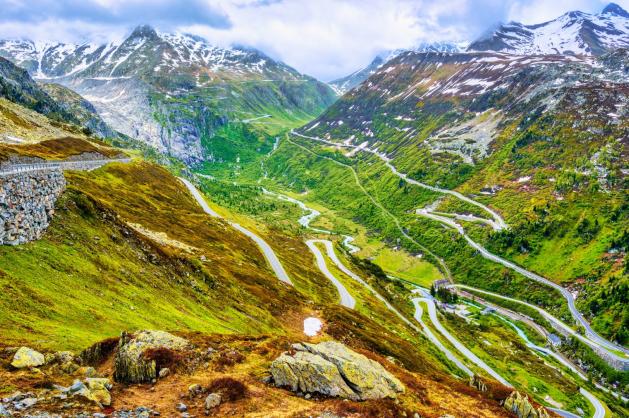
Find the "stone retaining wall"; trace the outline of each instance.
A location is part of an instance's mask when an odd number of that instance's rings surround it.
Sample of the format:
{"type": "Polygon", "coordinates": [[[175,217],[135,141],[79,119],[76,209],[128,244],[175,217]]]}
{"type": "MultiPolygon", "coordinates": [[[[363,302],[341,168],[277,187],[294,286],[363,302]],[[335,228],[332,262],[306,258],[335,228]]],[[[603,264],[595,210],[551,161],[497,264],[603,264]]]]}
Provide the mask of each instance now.
{"type": "Polygon", "coordinates": [[[0,245],[16,245],[39,239],[50,224],[54,212],[55,202],[67,186],[62,170],[92,170],[112,162],[130,162],[129,158],[108,159],[103,155],[96,153],[84,153],[61,161],[45,160],[35,157],[13,156],[4,161],[0,161],[0,245]]]}
{"type": "Polygon", "coordinates": [[[55,202],[64,190],[67,183],[61,169],[35,171],[4,176],[0,177],[0,245],[16,245],[39,239],[50,224],[54,212],[55,202]]]}

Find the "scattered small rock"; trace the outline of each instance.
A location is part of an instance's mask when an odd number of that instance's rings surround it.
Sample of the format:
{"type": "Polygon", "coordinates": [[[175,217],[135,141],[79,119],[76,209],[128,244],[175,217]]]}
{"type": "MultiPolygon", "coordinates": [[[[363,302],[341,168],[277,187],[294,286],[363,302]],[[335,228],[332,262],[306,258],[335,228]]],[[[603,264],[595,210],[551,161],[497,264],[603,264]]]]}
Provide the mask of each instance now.
{"type": "Polygon", "coordinates": [[[181,412],[185,412],[188,409],[186,405],[182,403],[178,403],[176,407],[177,411],[181,412]]]}
{"type": "Polygon", "coordinates": [[[38,399],[34,397],[30,397],[21,400],[14,403],[14,408],[19,411],[31,408],[33,406],[37,403],[38,399]]]}
{"type": "Polygon", "coordinates": [[[107,406],[111,405],[111,395],[109,391],[112,387],[108,378],[87,378],[85,381],[87,385],[89,392],[88,399],[89,399],[103,406],[107,406]]]}
{"type": "Polygon", "coordinates": [[[97,372],[95,368],[93,367],[87,367],[85,370],[84,374],[85,376],[90,378],[95,377],[97,377],[97,372]]]}
{"type": "Polygon", "coordinates": [[[159,378],[162,379],[166,377],[170,374],[170,369],[168,368],[161,368],[159,372],[159,378]]]}
{"type": "Polygon", "coordinates": [[[203,389],[200,384],[195,384],[197,383],[193,384],[188,387],[188,391],[189,397],[193,398],[197,396],[203,392],[203,389]]]}
{"type": "Polygon", "coordinates": [[[216,393],[211,393],[206,397],[205,402],[205,406],[206,410],[209,410],[216,407],[220,405],[222,400],[220,394],[216,393]]]}
{"type": "Polygon", "coordinates": [[[513,391],[503,403],[504,408],[514,413],[518,418],[549,418],[550,416],[547,410],[542,405],[536,408],[531,402],[527,395],[523,395],[517,391],[513,391]]]}

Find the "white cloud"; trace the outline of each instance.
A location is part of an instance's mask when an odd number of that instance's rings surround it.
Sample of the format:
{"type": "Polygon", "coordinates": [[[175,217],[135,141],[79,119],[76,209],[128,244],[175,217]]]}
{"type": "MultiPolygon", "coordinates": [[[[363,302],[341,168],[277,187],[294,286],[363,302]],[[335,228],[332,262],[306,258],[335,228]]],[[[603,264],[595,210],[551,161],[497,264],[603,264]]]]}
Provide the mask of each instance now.
{"type": "MultiPolygon", "coordinates": [[[[370,62],[376,54],[386,50],[409,47],[423,41],[471,41],[492,25],[501,21],[514,20],[530,23],[538,23],[552,19],[567,11],[578,9],[589,12],[600,11],[606,2],[601,0],[399,0],[95,0],[0,0],[0,37],[26,37],[38,40],[74,41],[118,39],[139,23],[151,24],[163,30],[181,30],[201,35],[217,45],[239,44],[256,47],[300,70],[324,80],[329,80],[352,72],[370,62]]],[[[629,0],[616,0],[622,6],[629,9],[629,0]]]]}

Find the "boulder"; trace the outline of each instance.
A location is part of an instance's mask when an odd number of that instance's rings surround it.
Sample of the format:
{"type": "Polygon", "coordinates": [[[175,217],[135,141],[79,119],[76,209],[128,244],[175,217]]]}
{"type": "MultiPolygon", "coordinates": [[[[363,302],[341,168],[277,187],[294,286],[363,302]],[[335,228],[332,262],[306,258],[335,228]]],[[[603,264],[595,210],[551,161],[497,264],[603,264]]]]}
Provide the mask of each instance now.
{"type": "Polygon", "coordinates": [[[203,387],[199,384],[194,383],[196,384],[191,384],[188,388],[188,393],[190,398],[193,398],[197,396],[203,392],[203,387]]]}
{"type": "Polygon", "coordinates": [[[28,368],[37,367],[45,364],[45,359],[44,355],[30,348],[26,347],[21,347],[15,354],[12,361],[11,365],[16,368],[28,368]]]}
{"type": "Polygon", "coordinates": [[[548,412],[544,407],[540,406],[536,408],[529,399],[527,395],[523,395],[514,390],[504,402],[503,407],[513,413],[519,418],[549,418],[550,416],[548,412]]]}
{"type": "Polygon", "coordinates": [[[88,390],[88,394],[87,398],[103,406],[107,406],[111,405],[111,395],[109,391],[111,389],[111,385],[109,379],[105,378],[86,378],[85,381],[88,390]]]}
{"type": "Polygon", "coordinates": [[[140,331],[133,334],[123,333],[119,341],[114,364],[114,379],[119,382],[130,383],[139,383],[150,382],[157,378],[158,366],[155,360],[146,358],[145,353],[149,350],[157,350],[162,349],[166,352],[171,352],[184,350],[191,347],[189,342],[184,339],[163,331],[140,331]]]}
{"type": "Polygon", "coordinates": [[[380,364],[362,355],[351,350],[341,343],[329,341],[317,344],[302,343],[293,345],[294,353],[284,353],[272,363],[270,371],[276,386],[289,387],[292,391],[306,393],[318,393],[328,396],[356,400],[394,398],[405,389],[400,381],[391,374],[380,364]]]}

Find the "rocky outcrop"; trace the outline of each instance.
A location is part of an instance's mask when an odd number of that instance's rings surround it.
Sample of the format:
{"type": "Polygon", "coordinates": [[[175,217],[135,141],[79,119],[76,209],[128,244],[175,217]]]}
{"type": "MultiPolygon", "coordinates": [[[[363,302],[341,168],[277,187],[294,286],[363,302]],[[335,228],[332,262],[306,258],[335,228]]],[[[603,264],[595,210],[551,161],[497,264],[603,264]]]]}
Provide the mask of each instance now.
{"type": "Polygon", "coordinates": [[[272,363],[270,371],[276,386],[287,387],[296,392],[310,393],[355,400],[394,398],[405,389],[400,381],[390,373],[380,364],[366,357],[351,350],[342,344],[330,341],[317,344],[302,343],[293,345],[294,352],[283,354],[272,363]]]}
{"type": "Polygon", "coordinates": [[[150,382],[157,378],[160,366],[157,361],[166,357],[172,358],[176,353],[185,350],[191,347],[190,343],[186,340],[163,331],[140,331],[133,334],[123,333],[119,341],[114,366],[114,379],[119,382],[130,383],[137,383],[150,382]]]}
{"type": "Polygon", "coordinates": [[[519,418],[549,418],[550,416],[547,410],[541,406],[535,407],[531,402],[527,395],[522,395],[517,391],[513,391],[510,395],[504,402],[504,408],[513,413],[519,418]]]}
{"type": "Polygon", "coordinates": [[[16,245],[39,239],[48,227],[54,213],[54,207],[56,200],[65,188],[66,182],[61,170],[51,170],[49,171],[37,171],[0,177],[0,244],[16,245]]]}
{"type": "Polygon", "coordinates": [[[15,354],[12,361],[11,365],[15,368],[28,368],[37,367],[41,366],[45,364],[45,356],[42,354],[30,348],[26,347],[21,347],[15,354]]]}
{"type": "Polygon", "coordinates": [[[477,375],[475,374],[469,378],[469,384],[472,388],[473,387],[482,392],[486,392],[488,391],[488,387],[486,382],[477,375]]]}

